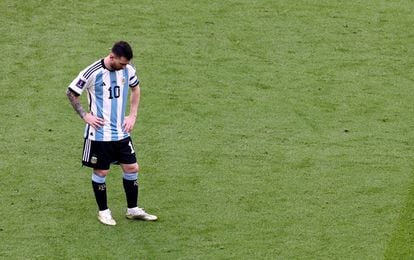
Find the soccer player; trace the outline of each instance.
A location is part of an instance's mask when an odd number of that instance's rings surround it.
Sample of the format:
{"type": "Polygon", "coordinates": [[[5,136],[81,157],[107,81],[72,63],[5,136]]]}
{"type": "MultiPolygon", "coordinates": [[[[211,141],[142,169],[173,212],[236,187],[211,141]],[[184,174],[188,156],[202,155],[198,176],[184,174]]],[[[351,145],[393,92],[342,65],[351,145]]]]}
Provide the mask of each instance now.
{"type": "Polygon", "coordinates": [[[92,176],[92,185],[97,204],[99,209],[98,218],[101,223],[108,225],[117,225],[107,205],[106,177],[112,163],[120,164],[123,172],[123,185],[126,195],[127,205],[126,218],[131,219],[139,219],[149,221],[157,220],[156,216],[148,214],[143,209],[138,207],[138,173],[139,169],[133,144],[130,135],[136,121],[140,97],[140,90],[139,81],[134,67],[129,64],[134,55],[131,47],[126,41],[119,41],[114,44],[110,52],[106,57],[95,62],[83,70],[70,84],[66,94],[74,109],[84,121],[86,125],[85,131],[82,164],[93,169],[92,176]],[[88,96],[89,112],[85,111],[80,102],[80,96],[86,89],[88,96]],[[131,90],[129,115],[125,117],[129,89],[131,90]]]}

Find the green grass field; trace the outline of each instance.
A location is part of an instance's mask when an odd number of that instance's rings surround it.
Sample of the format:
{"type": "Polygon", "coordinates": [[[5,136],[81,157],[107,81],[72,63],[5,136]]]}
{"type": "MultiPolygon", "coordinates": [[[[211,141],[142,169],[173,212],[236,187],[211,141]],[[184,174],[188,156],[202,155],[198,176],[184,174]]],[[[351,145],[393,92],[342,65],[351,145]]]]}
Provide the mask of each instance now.
{"type": "Polygon", "coordinates": [[[59,0],[25,1],[0,0],[0,44],[2,51],[0,68],[0,259],[414,259],[414,253],[413,104],[414,2],[406,0],[307,0],[289,1],[273,0],[187,1],[63,1],[59,0]],[[124,218],[125,201],[119,167],[114,167],[107,180],[109,205],[118,224],[115,228],[104,226],[96,220],[96,207],[90,181],[90,170],[80,166],[84,125],[68,103],[65,92],[68,85],[81,69],[107,54],[114,41],[120,39],[128,40],[134,48],[135,62],[141,80],[142,94],[139,117],[133,136],[140,163],[140,205],[161,219],[156,223],[132,222],[124,218]]]}

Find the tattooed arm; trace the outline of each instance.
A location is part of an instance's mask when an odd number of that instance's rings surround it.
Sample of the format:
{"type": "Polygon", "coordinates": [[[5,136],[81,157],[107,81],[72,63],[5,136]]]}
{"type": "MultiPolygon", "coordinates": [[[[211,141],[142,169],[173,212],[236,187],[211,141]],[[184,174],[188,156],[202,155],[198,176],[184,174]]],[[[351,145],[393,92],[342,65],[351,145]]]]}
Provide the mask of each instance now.
{"type": "Polygon", "coordinates": [[[66,94],[71,104],[74,109],[79,115],[82,119],[84,118],[87,113],[85,111],[80,103],[80,99],[78,95],[76,95],[73,91],[68,88],[66,94]]]}
{"type": "Polygon", "coordinates": [[[102,127],[104,124],[104,120],[95,116],[90,113],[88,113],[85,111],[80,103],[80,99],[78,95],[75,94],[72,90],[68,89],[66,93],[67,96],[71,104],[74,109],[85,122],[91,126],[96,129],[102,127]]]}

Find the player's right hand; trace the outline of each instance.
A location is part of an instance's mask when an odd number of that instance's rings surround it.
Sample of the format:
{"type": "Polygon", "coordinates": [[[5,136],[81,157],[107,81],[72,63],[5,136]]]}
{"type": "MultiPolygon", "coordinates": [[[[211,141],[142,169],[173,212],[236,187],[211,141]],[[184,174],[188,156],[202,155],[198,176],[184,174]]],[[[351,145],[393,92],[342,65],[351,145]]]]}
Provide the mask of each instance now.
{"type": "Polygon", "coordinates": [[[87,113],[83,118],[84,121],[95,129],[95,130],[102,127],[104,124],[104,119],[100,118],[95,116],[90,113],[87,113]]]}

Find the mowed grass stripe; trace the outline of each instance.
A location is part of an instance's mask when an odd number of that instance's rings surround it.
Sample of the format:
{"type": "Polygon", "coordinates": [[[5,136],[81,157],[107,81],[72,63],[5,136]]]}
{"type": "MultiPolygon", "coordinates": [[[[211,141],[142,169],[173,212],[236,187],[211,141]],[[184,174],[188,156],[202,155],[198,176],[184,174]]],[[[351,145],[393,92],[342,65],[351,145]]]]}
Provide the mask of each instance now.
{"type": "Polygon", "coordinates": [[[386,259],[410,259],[414,258],[414,246],[413,248],[414,240],[414,181],[410,186],[409,192],[406,199],[406,205],[402,208],[399,221],[395,224],[395,229],[391,236],[384,255],[386,259]]]}

